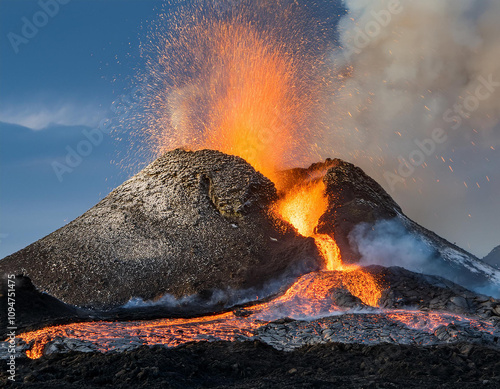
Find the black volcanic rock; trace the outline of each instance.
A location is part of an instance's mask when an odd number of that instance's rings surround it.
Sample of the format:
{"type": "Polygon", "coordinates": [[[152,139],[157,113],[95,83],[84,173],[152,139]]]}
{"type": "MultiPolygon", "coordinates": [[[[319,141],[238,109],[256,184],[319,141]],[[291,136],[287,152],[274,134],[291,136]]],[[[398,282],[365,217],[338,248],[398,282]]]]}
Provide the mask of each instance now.
{"type": "Polygon", "coordinates": [[[500,246],[498,246],[492,250],[487,256],[483,258],[483,261],[488,264],[500,270],[500,246]]]}
{"type": "MultiPolygon", "coordinates": [[[[72,352],[65,354],[51,354],[36,360],[18,358],[16,362],[17,375],[23,380],[19,387],[38,389],[69,388],[73,389],[110,387],[117,388],[237,388],[241,389],[294,388],[398,388],[497,389],[500,385],[500,350],[481,345],[464,343],[422,347],[416,343],[412,345],[383,344],[375,345],[331,343],[311,345],[288,352],[277,350],[261,342],[208,342],[192,343],[171,349],[160,346],[144,347],[121,353],[90,353],[72,352]]],[[[1,369],[0,374],[0,386],[9,387],[7,369],[1,369]]]]}
{"type": "Polygon", "coordinates": [[[51,325],[79,318],[83,313],[80,309],[66,304],[49,295],[38,292],[28,277],[16,276],[8,279],[5,275],[1,281],[0,304],[1,312],[7,313],[9,305],[14,308],[14,315],[12,315],[12,322],[8,322],[8,316],[5,314],[0,315],[0,336],[5,336],[8,327],[15,327],[18,329],[23,329],[38,328],[47,325],[51,325]],[[9,301],[9,293],[14,293],[10,295],[11,299],[9,301]]]}
{"type": "MultiPolygon", "coordinates": [[[[408,239],[419,243],[419,248],[424,248],[426,253],[426,263],[421,269],[410,268],[415,271],[443,276],[452,281],[466,287],[500,296],[500,272],[471,254],[442,238],[408,218],[399,206],[385,190],[374,180],[363,172],[360,168],[339,159],[328,159],[324,162],[314,164],[306,169],[293,169],[283,173],[286,188],[323,177],[329,202],[328,210],[321,218],[316,232],[334,236],[341,251],[343,262],[369,264],[362,261],[362,254],[359,249],[359,243],[353,233],[359,225],[365,225],[365,230],[376,230],[380,221],[392,221],[396,231],[386,231],[384,238],[388,243],[396,245],[408,239]],[[397,236],[390,236],[393,232],[397,236]]],[[[383,265],[407,266],[403,258],[397,258],[383,265]]]]}
{"type": "Polygon", "coordinates": [[[317,268],[317,255],[313,240],[298,236],[291,227],[268,214],[268,205],[278,197],[273,183],[240,158],[209,150],[193,152],[175,150],[165,154],[112,192],[99,203],[84,214],[57,231],[0,261],[0,273],[23,274],[30,277],[35,287],[67,303],[80,306],[109,307],[124,304],[133,296],[151,300],[167,293],[177,297],[206,292],[215,289],[260,287],[267,281],[283,276],[288,271],[298,273],[317,268]]]}

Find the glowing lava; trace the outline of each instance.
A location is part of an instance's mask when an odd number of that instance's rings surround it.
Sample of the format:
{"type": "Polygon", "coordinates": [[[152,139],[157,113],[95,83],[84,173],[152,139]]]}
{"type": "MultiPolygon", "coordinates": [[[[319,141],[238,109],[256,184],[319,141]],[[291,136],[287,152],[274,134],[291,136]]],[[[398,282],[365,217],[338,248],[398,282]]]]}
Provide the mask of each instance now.
{"type": "Polygon", "coordinates": [[[317,148],[312,139],[322,100],[320,94],[325,81],[320,75],[319,69],[324,62],[320,39],[321,29],[306,16],[307,6],[296,2],[281,3],[264,0],[253,0],[239,3],[222,15],[212,5],[203,3],[198,10],[171,15],[166,23],[174,28],[167,32],[157,32],[152,44],[150,57],[147,62],[146,112],[148,137],[157,155],[180,146],[193,150],[207,148],[242,157],[279,187],[276,171],[292,164],[305,164],[318,159],[317,148]]]}
{"type": "Polygon", "coordinates": [[[343,285],[355,296],[360,298],[365,304],[376,307],[381,296],[382,289],[376,281],[373,276],[362,270],[358,265],[343,265],[340,250],[333,236],[315,233],[320,218],[328,208],[328,200],[325,195],[326,188],[323,180],[317,180],[300,186],[288,193],[278,203],[275,211],[281,218],[294,226],[301,235],[314,238],[319,251],[325,262],[325,269],[329,271],[341,271],[343,275],[343,285]]]}

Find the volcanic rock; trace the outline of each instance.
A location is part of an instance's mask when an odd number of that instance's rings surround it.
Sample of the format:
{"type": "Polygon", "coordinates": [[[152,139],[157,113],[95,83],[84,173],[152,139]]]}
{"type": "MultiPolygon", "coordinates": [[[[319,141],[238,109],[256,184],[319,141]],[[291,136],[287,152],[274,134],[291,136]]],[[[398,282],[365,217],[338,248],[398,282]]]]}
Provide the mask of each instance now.
{"type": "Polygon", "coordinates": [[[5,336],[8,327],[14,327],[26,329],[41,327],[47,325],[51,325],[73,319],[78,318],[82,312],[78,309],[72,306],[63,303],[50,295],[39,293],[34,286],[29,278],[20,276],[11,279],[3,278],[0,296],[0,308],[1,312],[8,313],[9,302],[14,302],[14,314],[11,318],[12,322],[4,323],[9,317],[5,314],[0,315],[0,336],[5,336]],[[8,299],[9,293],[13,291],[11,300],[8,299]]]}
{"type": "MultiPolygon", "coordinates": [[[[191,343],[171,350],[160,347],[144,347],[121,353],[83,353],[51,354],[34,361],[20,357],[16,362],[17,375],[24,381],[20,386],[27,388],[100,388],[104,387],[125,388],[204,388],[208,387],[227,388],[303,388],[308,387],[329,388],[418,388],[497,389],[500,384],[500,351],[491,347],[473,344],[457,344],[421,347],[415,344],[408,345],[386,344],[373,345],[330,343],[304,347],[291,352],[279,351],[259,341],[238,343],[228,342],[211,342],[191,343]],[[295,374],[286,374],[293,370],[295,374]]],[[[0,385],[8,386],[8,372],[4,368],[0,372],[0,385]]]]}
{"type": "Polygon", "coordinates": [[[276,219],[268,213],[269,205],[278,197],[273,183],[240,158],[209,150],[190,152],[181,149],[168,152],[112,192],[99,203],[77,219],[46,237],[0,261],[0,273],[23,274],[30,277],[35,286],[66,303],[80,306],[107,307],[124,304],[131,298],[153,299],[168,293],[178,297],[201,293],[211,296],[209,291],[216,289],[261,287],[264,283],[287,274],[299,274],[317,268],[317,254],[313,241],[300,236],[287,224],[276,219]]]}
{"type": "Polygon", "coordinates": [[[483,261],[488,264],[500,270],[500,246],[498,246],[492,250],[487,256],[483,258],[483,261]]]}
{"type": "MultiPolygon", "coordinates": [[[[360,168],[339,159],[328,159],[324,162],[314,164],[306,169],[293,169],[282,173],[287,187],[323,177],[329,202],[328,210],[321,218],[317,229],[317,233],[326,234],[334,237],[341,252],[343,262],[368,264],[360,251],[359,242],[354,235],[355,230],[363,225],[366,231],[376,230],[381,221],[391,221],[393,228],[384,232],[386,241],[396,245],[411,240],[419,243],[426,251],[425,265],[421,268],[410,268],[410,270],[436,275],[441,275],[458,284],[484,292],[500,295],[500,272],[478,258],[411,220],[405,215],[400,207],[384,189],[374,180],[363,172],[360,168]]],[[[406,267],[405,258],[397,258],[390,263],[406,267]]]]}

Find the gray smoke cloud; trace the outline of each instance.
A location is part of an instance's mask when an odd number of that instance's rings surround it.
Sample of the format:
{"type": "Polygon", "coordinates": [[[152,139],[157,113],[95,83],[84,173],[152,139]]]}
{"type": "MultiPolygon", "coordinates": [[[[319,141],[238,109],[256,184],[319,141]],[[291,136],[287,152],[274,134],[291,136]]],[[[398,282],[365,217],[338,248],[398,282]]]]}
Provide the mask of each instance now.
{"type": "Polygon", "coordinates": [[[335,88],[324,123],[329,123],[323,143],[322,157],[338,156],[358,165],[384,186],[410,217],[448,239],[482,257],[500,242],[498,231],[500,180],[500,124],[500,10],[500,2],[496,0],[345,0],[348,13],[339,23],[340,49],[333,51],[329,59],[330,68],[338,75],[334,83],[335,88]]]}

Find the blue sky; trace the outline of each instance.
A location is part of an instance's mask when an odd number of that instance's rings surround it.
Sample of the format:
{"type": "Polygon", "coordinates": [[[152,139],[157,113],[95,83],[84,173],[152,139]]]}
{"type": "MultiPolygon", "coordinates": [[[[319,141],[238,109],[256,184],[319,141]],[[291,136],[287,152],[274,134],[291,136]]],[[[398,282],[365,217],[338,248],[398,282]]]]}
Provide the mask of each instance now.
{"type": "Polygon", "coordinates": [[[123,146],[108,136],[70,173],[64,173],[62,183],[57,177],[52,166],[53,161],[63,161],[68,154],[67,147],[75,149],[80,141],[85,140],[84,131],[94,129],[101,120],[112,115],[111,104],[121,95],[130,92],[133,77],[140,66],[139,43],[144,36],[148,21],[155,17],[162,2],[150,0],[72,0],[65,4],[59,4],[59,10],[29,41],[18,46],[19,50],[16,54],[7,35],[12,32],[22,37],[23,18],[30,20],[42,10],[37,0],[0,0],[0,7],[0,215],[0,259],[57,229],[83,213],[125,180],[130,173],[114,162],[123,146]]]}

